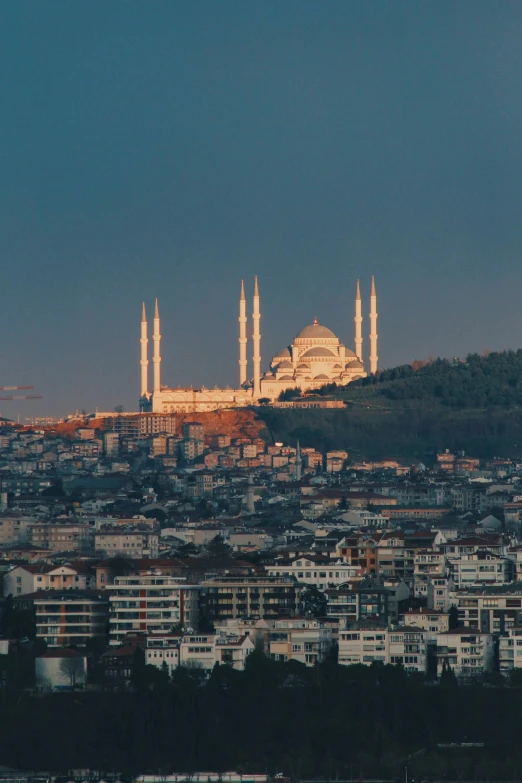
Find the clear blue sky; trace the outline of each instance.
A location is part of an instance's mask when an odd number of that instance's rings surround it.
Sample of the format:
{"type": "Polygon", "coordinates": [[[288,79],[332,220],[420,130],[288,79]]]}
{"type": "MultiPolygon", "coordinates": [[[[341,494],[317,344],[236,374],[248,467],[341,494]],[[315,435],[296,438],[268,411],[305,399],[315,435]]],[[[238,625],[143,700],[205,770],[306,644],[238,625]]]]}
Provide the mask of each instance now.
{"type": "Polygon", "coordinates": [[[432,356],[521,347],[522,237],[522,4],[517,0],[399,0],[185,2],[146,0],[21,1],[4,3],[0,12],[0,218],[2,354],[0,384],[34,383],[46,399],[34,404],[0,403],[2,415],[64,413],[79,408],[135,407],[139,388],[138,345],[141,300],[161,299],[163,381],[170,384],[234,384],[237,379],[237,300],[241,276],[250,288],[257,272],[261,287],[263,364],[315,316],[351,345],[355,279],[360,276],[364,296],[373,272],[378,285],[381,366],[432,356]]]}

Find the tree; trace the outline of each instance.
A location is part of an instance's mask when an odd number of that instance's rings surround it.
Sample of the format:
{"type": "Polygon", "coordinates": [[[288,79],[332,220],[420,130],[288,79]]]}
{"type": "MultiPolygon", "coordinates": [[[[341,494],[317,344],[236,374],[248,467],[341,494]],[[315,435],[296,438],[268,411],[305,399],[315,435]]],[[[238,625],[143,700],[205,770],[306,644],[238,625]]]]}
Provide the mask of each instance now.
{"type": "Polygon", "coordinates": [[[114,412],[120,414],[124,412],[124,406],[121,404],[119,404],[114,407],[114,412]]]}
{"type": "Polygon", "coordinates": [[[289,388],[280,392],[278,399],[280,401],[290,401],[301,396],[301,390],[296,387],[294,388],[289,388]]]}
{"type": "Polygon", "coordinates": [[[83,657],[80,655],[71,655],[61,659],[60,664],[60,672],[69,679],[69,684],[72,689],[76,687],[79,684],[83,685],[83,676],[85,672],[85,666],[83,657]]]}
{"type": "Polygon", "coordinates": [[[226,543],[224,537],[218,533],[207,545],[207,552],[209,556],[214,557],[225,557],[230,556],[232,552],[232,548],[226,543]]]}
{"type": "Polygon", "coordinates": [[[267,397],[263,397],[259,399],[258,404],[262,406],[266,406],[270,405],[271,401],[271,399],[267,397]]]}
{"type": "Polygon", "coordinates": [[[452,604],[449,611],[449,630],[453,630],[459,626],[458,610],[456,606],[452,604]]]}

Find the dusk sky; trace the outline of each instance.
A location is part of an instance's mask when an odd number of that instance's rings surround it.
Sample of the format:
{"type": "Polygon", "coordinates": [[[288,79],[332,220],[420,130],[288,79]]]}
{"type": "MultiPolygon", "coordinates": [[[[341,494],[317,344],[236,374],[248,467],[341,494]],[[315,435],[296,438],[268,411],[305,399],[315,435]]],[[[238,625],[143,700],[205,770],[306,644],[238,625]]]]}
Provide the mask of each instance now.
{"type": "Polygon", "coordinates": [[[293,0],[173,1],[169,0],[3,2],[0,17],[0,214],[2,355],[0,385],[32,383],[45,399],[32,403],[0,402],[1,416],[63,414],[79,409],[136,409],[139,390],[139,319],[143,298],[152,316],[154,297],[158,295],[162,319],[162,382],[171,385],[237,385],[237,299],[242,276],[251,295],[254,274],[259,274],[263,365],[316,316],[352,348],[355,282],[360,277],[364,300],[364,352],[368,356],[368,297],[371,274],[376,274],[381,368],[423,358],[522,347],[522,3],[518,0],[297,2],[293,0]]]}

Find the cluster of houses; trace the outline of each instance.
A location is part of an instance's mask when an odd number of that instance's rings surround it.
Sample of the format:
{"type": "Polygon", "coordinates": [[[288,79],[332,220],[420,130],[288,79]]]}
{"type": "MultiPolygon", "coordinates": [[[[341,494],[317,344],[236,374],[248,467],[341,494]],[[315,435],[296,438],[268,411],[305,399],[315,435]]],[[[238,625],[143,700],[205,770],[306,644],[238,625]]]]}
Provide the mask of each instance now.
{"type": "MultiPolygon", "coordinates": [[[[375,663],[401,664],[406,670],[434,676],[449,668],[462,678],[497,669],[505,673],[522,666],[522,550],[519,519],[522,508],[522,464],[502,458],[483,463],[462,454],[441,453],[434,464],[354,463],[346,452],[321,452],[225,434],[206,435],[202,422],[175,422],[173,415],[142,414],[129,417],[114,414],[96,422],[68,423],[68,430],[4,427],[0,436],[0,573],[4,598],[15,610],[30,611],[39,648],[36,670],[39,687],[77,687],[87,677],[87,660],[96,646],[107,683],[129,683],[138,658],[169,673],[178,666],[198,667],[207,673],[218,663],[241,669],[252,650],[261,650],[275,660],[296,660],[308,666],[330,659],[346,665],[375,663]]],[[[21,639],[5,639],[7,654],[15,654],[21,639]]]]}

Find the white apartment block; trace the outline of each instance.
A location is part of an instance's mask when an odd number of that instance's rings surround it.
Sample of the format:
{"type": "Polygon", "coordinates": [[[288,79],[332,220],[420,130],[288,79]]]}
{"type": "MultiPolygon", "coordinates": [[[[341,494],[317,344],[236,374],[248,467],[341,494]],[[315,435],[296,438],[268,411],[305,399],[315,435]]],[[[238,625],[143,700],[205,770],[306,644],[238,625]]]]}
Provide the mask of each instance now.
{"type": "Polygon", "coordinates": [[[417,598],[427,598],[429,580],[434,577],[445,576],[447,572],[446,557],[444,553],[427,550],[415,551],[414,560],[414,596],[417,598]]]}
{"type": "Polygon", "coordinates": [[[118,556],[125,556],[138,559],[145,558],[157,558],[159,553],[159,538],[158,534],[144,531],[109,531],[105,530],[96,532],[95,537],[95,551],[96,555],[111,557],[118,556]]]}
{"type": "Polygon", "coordinates": [[[504,587],[478,587],[466,589],[456,590],[451,594],[452,603],[457,607],[458,611],[459,622],[474,627],[479,627],[481,631],[502,634],[511,627],[519,625],[522,621],[522,585],[515,582],[504,587]]]}
{"type": "Polygon", "coordinates": [[[473,627],[462,627],[440,634],[437,638],[437,673],[439,677],[442,673],[445,661],[448,664],[457,677],[468,677],[492,670],[494,663],[494,641],[493,634],[482,632],[473,627]]]}
{"type": "Polygon", "coordinates": [[[217,635],[196,634],[198,635],[186,635],[182,637],[179,650],[179,662],[181,666],[197,667],[207,671],[211,671],[216,663],[229,665],[238,670],[243,670],[248,656],[255,648],[254,642],[247,636],[240,637],[222,634],[217,635]]]}
{"type": "Polygon", "coordinates": [[[143,632],[154,633],[167,633],[177,626],[197,628],[199,616],[199,586],[186,584],[183,579],[152,574],[149,575],[116,577],[113,585],[107,585],[106,589],[109,594],[109,644],[114,645],[121,643],[129,633],[143,632]]]}
{"type": "Polygon", "coordinates": [[[515,626],[508,629],[506,635],[500,636],[499,643],[499,668],[502,673],[508,673],[514,668],[522,668],[522,626],[515,626]]]}
{"type": "Polygon", "coordinates": [[[463,587],[470,586],[476,583],[505,584],[512,582],[514,578],[514,563],[509,558],[498,556],[488,552],[479,551],[471,554],[462,554],[457,557],[448,556],[448,565],[451,575],[457,587],[463,587]]]}
{"type": "Polygon", "coordinates": [[[320,590],[325,590],[329,587],[338,586],[354,578],[361,569],[357,566],[351,566],[340,560],[333,561],[326,558],[318,558],[300,557],[288,563],[277,563],[266,567],[267,576],[292,576],[300,583],[314,586],[320,590]]]}
{"type": "Polygon", "coordinates": [[[339,631],[339,663],[345,665],[363,664],[370,665],[374,662],[402,665],[407,671],[425,673],[427,669],[427,632],[420,628],[412,626],[400,626],[392,630],[372,623],[358,623],[348,630],[339,631]]]}
{"type": "Polygon", "coordinates": [[[452,604],[451,599],[451,594],[455,586],[452,578],[448,576],[431,576],[428,581],[427,592],[427,604],[428,608],[444,612],[448,612],[452,604]]]}
{"type": "Polygon", "coordinates": [[[164,663],[167,665],[169,674],[179,666],[180,651],[179,651],[182,633],[168,633],[148,634],[146,641],[146,647],[145,652],[147,665],[153,665],[161,669],[164,663]]]}
{"type": "Polygon", "coordinates": [[[29,517],[24,517],[17,515],[3,514],[0,518],[0,546],[15,545],[24,542],[28,539],[31,525],[35,524],[37,521],[29,517]]]}
{"type": "Polygon", "coordinates": [[[424,630],[427,634],[427,641],[430,643],[435,642],[438,635],[449,630],[449,613],[431,609],[422,608],[422,609],[408,611],[402,617],[403,622],[407,625],[411,625],[424,630]]]}
{"type": "Polygon", "coordinates": [[[272,659],[281,661],[296,660],[308,666],[312,666],[325,660],[332,646],[332,627],[314,618],[296,617],[276,620],[273,628],[268,633],[268,647],[267,652],[272,659]]]}

